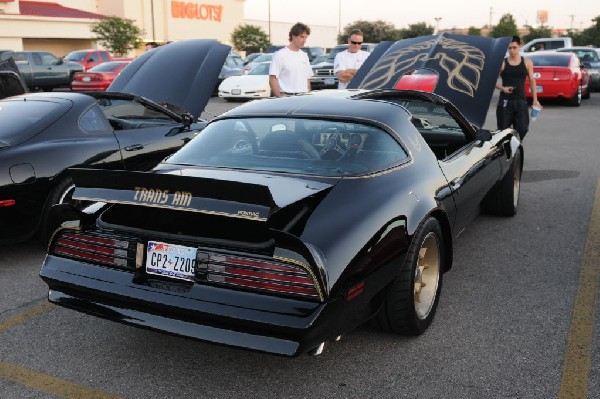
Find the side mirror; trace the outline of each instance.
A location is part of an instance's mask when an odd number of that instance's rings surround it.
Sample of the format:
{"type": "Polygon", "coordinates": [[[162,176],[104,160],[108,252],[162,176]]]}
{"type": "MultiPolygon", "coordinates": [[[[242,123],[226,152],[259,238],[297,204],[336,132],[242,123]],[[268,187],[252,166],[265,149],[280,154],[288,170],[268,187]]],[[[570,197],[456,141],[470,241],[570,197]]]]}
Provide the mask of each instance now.
{"type": "Polygon", "coordinates": [[[475,137],[477,141],[478,140],[483,141],[481,142],[489,141],[492,139],[492,135],[490,131],[491,130],[483,129],[479,129],[476,133],[475,137]]]}
{"type": "Polygon", "coordinates": [[[189,130],[191,125],[194,123],[194,116],[188,113],[183,113],[182,116],[182,121],[184,126],[184,130],[189,130]]]}

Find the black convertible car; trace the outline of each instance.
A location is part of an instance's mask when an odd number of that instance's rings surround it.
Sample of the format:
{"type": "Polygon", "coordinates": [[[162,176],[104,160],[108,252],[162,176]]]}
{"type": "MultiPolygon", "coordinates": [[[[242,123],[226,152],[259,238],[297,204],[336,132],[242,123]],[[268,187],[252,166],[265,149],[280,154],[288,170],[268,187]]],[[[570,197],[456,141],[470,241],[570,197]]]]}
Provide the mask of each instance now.
{"type": "Polygon", "coordinates": [[[54,209],[70,215],[70,221],[55,233],[40,274],[49,287],[50,302],[115,321],[206,341],[287,356],[308,352],[319,354],[327,343],[372,318],[386,331],[417,336],[432,323],[441,292],[443,273],[451,269],[455,239],[482,208],[508,217],[517,211],[523,154],[517,133],[513,129],[491,132],[481,128],[509,40],[444,34],[384,44],[370,58],[369,69],[358,75],[354,90],[327,92],[247,103],[218,117],[187,145],[150,172],[105,171],[80,169],[71,171],[76,185],[74,198],[94,203],[81,212],[62,204],[54,209]],[[406,72],[417,68],[429,68],[440,75],[434,93],[390,89],[406,72]],[[464,113],[448,100],[452,96],[464,113]]]}
{"type": "Polygon", "coordinates": [[[37,232],[43,239],[52,225],[47,216],[52,205],[69,201],[74,186],[67,170],[70,166],[126,170],[148,170],[155,166],[164,158],[179,149],[207,124],[197,120],[209,98],[224,60],[231,48],[211,40],[193,40],[174,43],[143,54],[124,69],[106,92],[75,93],[71,92],[29,93],[18,95],[18,76],[8,70],[0,76],[0,91],[9,97],[0,101],[0,242],[20,241],[30,238],[37,232]]]}

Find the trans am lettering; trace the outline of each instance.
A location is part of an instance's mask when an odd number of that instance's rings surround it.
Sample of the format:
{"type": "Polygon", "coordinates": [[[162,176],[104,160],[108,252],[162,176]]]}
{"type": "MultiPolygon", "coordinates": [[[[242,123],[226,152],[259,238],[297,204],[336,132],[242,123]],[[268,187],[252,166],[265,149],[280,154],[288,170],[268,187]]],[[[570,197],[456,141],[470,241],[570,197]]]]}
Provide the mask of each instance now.
{"type": "Polygon", "coordinates": [[[139,202],[161,204],[180,206],[188,206],[191,204],[192,196],[190,192],[181,191],[177,191],[172,194],[169,193],[169,190],[153,189],[154,188],[149,189],[144,187],[135,187],[134,201],[139,202]]]}

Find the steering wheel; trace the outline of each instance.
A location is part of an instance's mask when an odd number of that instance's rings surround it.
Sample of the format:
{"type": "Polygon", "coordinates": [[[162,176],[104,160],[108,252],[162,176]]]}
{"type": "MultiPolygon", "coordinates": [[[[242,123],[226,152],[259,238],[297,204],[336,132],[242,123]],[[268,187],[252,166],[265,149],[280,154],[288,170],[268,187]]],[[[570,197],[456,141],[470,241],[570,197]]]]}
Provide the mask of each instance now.
{"type": "Polygon", "coordinates": [[[321,156],[321,159],[328,160],[341,160],[347,154],[348,148],[341,140],[341,133],[331,133],[325,141],[323,147],[320,152],[321,156]]]}

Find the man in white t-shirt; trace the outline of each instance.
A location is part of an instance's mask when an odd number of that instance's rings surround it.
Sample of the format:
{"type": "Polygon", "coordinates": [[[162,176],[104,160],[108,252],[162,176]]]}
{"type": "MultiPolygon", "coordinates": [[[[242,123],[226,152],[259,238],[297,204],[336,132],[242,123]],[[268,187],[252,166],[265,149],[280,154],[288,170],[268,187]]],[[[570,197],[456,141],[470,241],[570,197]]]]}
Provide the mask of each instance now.
{"type": "Polygon", "coordinates": [[[362,31],[355,29],[350,32],[347,49],[337,54],[334,60],[334,73],[337,77],[339,81],[338,85],[338,89],[345,89],[355,75],[357,71],[371,53],[361,50],[361,46],[363,42],[363,35],[362,31]]]}
{"type": "Polygon", "coordinates": [[[309,79],[313,74],[308,55],[300,49],[304,46],[311,29],[307,25],[297,22],[291,29],[289,33],[289,38],[290,44],[274,53],[269,71],[269,83],[272,95],[278,97],[300,94],[309,92],[311,87],[309,79]]]}

